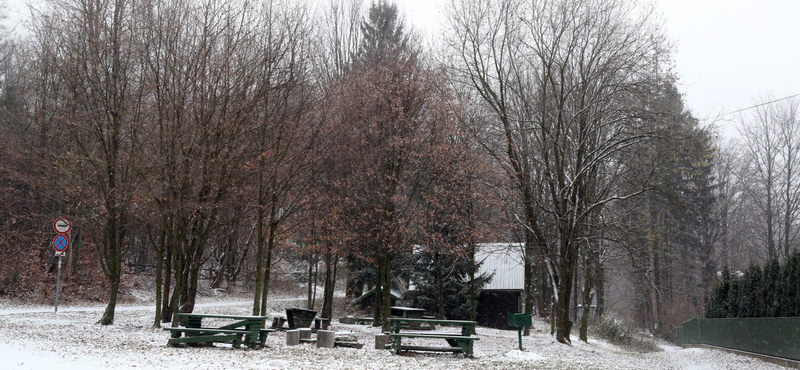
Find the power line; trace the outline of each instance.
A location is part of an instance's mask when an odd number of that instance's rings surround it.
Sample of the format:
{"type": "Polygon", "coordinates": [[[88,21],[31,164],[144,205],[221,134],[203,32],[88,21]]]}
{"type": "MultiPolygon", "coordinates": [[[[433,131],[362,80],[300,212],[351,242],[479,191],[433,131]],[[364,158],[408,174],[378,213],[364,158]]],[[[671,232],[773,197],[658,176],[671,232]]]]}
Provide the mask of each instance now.
{"type": "Polygon", "coordinates": [[[758,104],[748,107],[733,111],[725,113],[720,114],[718,117],[722,117],[728,115],[737,113],[751,109],[774,103],[800,96],[800,93],[792,95],[786,97],[766,102],[758,104]]]}

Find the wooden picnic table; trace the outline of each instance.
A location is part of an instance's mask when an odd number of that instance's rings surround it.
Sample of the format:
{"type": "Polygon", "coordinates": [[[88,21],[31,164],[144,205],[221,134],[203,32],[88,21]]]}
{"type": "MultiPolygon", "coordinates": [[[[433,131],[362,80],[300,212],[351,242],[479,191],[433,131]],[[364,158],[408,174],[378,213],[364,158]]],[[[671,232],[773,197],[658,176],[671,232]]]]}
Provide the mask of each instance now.
{"type": "Polygon", "coordinates": [[[425,311],[424,309],[415,308],[399,306],[393,306],[390,308],[391,312],[391,316],[395,317],[408,318],[423,318],[425,311]]]}
{"type": "Polygon", "coordinates": [[[402,351],[429,351],[463,353],[470,358],[473,354],[473,342],[480,339],[475,335],[471,335],[477,323],[474,321],[450,320],[429,319],[415,318],[397,318],[393,317],[388,319],[391,330],[389,334],[390,346],[394,353],[402,351]],[[418,325],[424,323],[431,325],[437,324],[444,326],[461,326],[461,333],[453,333],[429,332],[425,333],[413,332],[400,332],[405,326],[418,325]],[[409,338],[444,339],[450,346],[439,347],[408,345],[402,345],[402,338],[409,338]]]}
{"type": "Polygon", "coordinates": [[[204,344],[211,345],[215,343],[232,343],[234,348],[239,348],[242,343],[251,348],[264,347],[268,333],[276,331],[272,329],[262,329],[267,318],[266,316],[250,316],[180,313],[176,313],[178,320],[184,326],[163,328],[171,333],[171,337],[168,341],[167,346],[176,346],[180,344],[204,344]],[[203,319],[229,320],[234,322],[222,326],[216,327],[203,326],[203,319]]]}

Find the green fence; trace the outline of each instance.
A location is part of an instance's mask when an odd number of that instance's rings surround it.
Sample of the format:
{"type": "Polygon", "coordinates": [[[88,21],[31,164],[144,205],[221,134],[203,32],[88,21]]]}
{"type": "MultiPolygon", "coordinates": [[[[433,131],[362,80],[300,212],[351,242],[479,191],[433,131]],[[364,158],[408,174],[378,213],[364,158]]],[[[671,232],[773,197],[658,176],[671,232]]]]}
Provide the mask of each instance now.
{"type": "Polygon", "coordinates": [[[790,318],[727,318],[709,319],[695,318],[684,323],[677,331],[678,342],[682,344],[705,344],[795,360],[800,360],[800,316],[790,318]]]}

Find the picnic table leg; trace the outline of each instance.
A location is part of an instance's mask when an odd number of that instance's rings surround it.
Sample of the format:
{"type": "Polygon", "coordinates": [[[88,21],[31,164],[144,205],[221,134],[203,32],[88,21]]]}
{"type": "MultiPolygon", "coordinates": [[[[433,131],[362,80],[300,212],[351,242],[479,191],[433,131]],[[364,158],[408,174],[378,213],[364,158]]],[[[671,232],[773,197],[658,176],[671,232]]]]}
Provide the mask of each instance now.
{"type": "Polygon", "coordinates": [[[472,357],[473,355],[473,341],[471,340],[461,340],[457,342],[459,343],[458,344],[462,349],[466,357],[472,357]]]}
{"type": "Polygon", "coordinates": [[[233,340],[232,345],[233,348],[237,349],[241,347],[242,337],[242,335],[237,335],[236,339],[233,340]]]}
{"type": "Polygon", "coordinates": [[[393,338],[393,347],[392,345],[395,354],[397,354],[400,352],[401,348],[401,337],[399,336],[397,336],[393,338]]]}

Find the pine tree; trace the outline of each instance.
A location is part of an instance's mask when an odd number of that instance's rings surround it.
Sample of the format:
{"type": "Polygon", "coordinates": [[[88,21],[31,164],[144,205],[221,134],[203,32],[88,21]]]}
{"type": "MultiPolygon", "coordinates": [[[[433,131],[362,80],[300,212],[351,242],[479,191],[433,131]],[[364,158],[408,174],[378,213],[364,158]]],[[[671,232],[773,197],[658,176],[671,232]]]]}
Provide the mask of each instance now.
{"type": "Polygon", "coordinates": [[[384,62],[402,58],[404,59],[414,55],[409,46],[409,37],[406,33],[402,23],[398,20],[399,15],[396,4],[391,4],[381,0],[376,3],[372,3],[370,7],[367,21],[361,23],[361,31],[363,38],[359,48],[353,58],[356,63],[367,64],[384,62]]]}
{"type": "Polygon", "coordinates": [[[751,264],[745,275],[745,284],[743,290],[743,300],[744,304],[740,307],[740,313],[739,317],[759,317],[763,315],[764,309],[761,290],[762,282],[762,272],[761,267],[756,264],[751,264]]]}
{"type": "Polygon", "coordinates": [[[762,286],[762,292],[763,302],[765,306],[763,317],[776,317],[780,314],[781,282],[781,272],[780,265],[777,259],[772,259],[765,268],[764,273],[764,280],[762,286]]]}
{"type": "Polygon", "coordinates": [[[741,292],[742,282],[738,277],[734,276],[730,282],[730,290],[727,301],[725,305],[727,309],[724,317],[729,318],[734,318],[738,317],[739,311],[739,307],[741,300],[742,296],[741,292]]]}
{"type": "Polygon", "coordinates": [[[722,271],[722,281],[713,288],[710,300],[707,305],[706,314],[706,318],[719,318],[727,316],[727,306],[730,289],[731,276],[728,269],[727,264],[722,271]]]}
{"type": "MultiPolygon", "coordinates": [[[[433,253],[426,251],[415,254],[415,261],[412,279],[416,289],[410,294],[414,298],[416,307],[423,308],[430,313],[440,313],[444,318],[453,319],[469,320],[470,316],[469,297],[469,260],[460,256],[449,254],[433,253]],[[444,298],[444,312],[439,312],[439,295],[438,288],[441,284],[444,298]]],[[[478,295],[483,287],[491,281],[491,276],[485,273],[475,277],[475,285],[478,295]]],[[[479,270],[481,263],[476,263],[479,270]]]]}
{"type": "Polygon", "coordinates": [[[795,317],[800,316],[800,287],[800,270],[800,253],[794,251],[790,257],[786,259],[782,271],[782,283],[781,316],[786,317],[795,317]]]}

